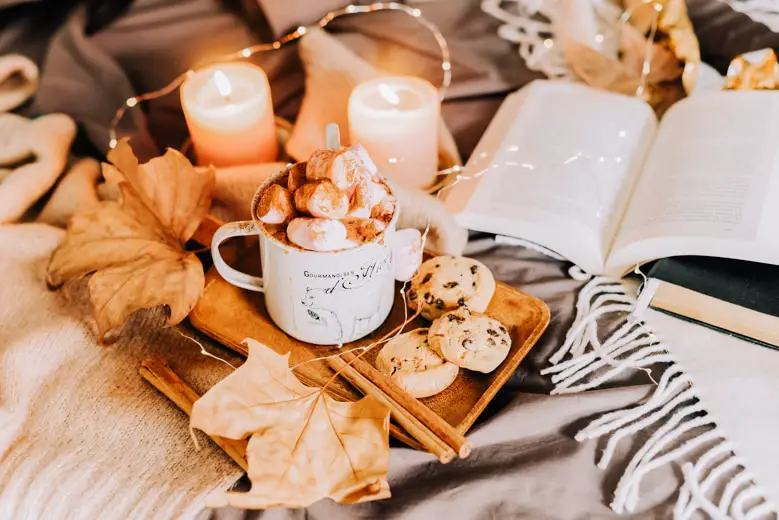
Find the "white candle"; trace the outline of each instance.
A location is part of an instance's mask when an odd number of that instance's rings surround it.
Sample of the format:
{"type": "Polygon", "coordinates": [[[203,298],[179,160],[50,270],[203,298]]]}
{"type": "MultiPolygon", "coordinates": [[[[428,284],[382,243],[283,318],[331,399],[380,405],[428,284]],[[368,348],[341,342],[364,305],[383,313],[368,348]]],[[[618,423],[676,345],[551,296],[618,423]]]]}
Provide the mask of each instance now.
{"type": "Polygon", "coordinates": [[[380,78],[360,84],[352,91],[349,102],[350,143],[363,145],[381,172],[403,186],[423,188],[433,184],[438,168],[438,132],[440,112],[440,102],[438,90],[428,82],[416,77],[394,76],[380,78]]]}
{"type": "Polygon", "coordinates": [[[276,161],[278,146],[269,84],[266,75],[260,68],[248,63],[226,63],[211,66],[198,71],[188,78],[181,88],[181,101],[198,162],[202,165],[231,166],[276,161]]]}

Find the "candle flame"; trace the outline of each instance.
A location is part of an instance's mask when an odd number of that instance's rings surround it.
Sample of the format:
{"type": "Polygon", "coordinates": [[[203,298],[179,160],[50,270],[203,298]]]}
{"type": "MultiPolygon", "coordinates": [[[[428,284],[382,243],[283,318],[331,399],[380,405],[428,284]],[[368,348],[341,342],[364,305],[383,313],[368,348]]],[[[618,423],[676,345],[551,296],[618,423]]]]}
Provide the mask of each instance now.
{"type": "Polygon", "coordinates": [[[233,91],[232,86],[227,76],[220,70],[216,70],[213,75],[213,79],[217,88],[219,92],[223,97],[227,98],[231,95],[233,91]]]}
{"type": "Polygon", "coordinates": [[[399,105],[400,99],[398,95],[389,87],[386,84],[380,83],[378,87],[380,94],[387,102],[394,106],[399,105]]]}

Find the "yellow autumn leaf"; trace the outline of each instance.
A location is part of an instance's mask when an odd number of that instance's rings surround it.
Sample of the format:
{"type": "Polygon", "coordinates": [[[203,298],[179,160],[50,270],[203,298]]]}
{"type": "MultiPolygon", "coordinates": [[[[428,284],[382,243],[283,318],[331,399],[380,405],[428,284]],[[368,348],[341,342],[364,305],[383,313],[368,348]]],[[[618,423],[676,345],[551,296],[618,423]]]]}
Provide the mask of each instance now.
{"type": "Polygon", "coordinates": [[[234,439],[250,436],[247,448],[248,474],[252,487],[248,493],[222,492],[210,498],[208,505],[214,507],[230,505],[238,508],[261,509],[276,507],[304,507],[326,497],[342,503],[353,503],[388,498],[390,494],[386,478],[389,461],[389,410],[372,397],[367,396],[356,402],[340,402],[329,397],[321,389],[304,386],[288,368],[289,355],[282,356],[254,340],[248,339],[249,355],[247,361],[234,372],[211,389],[194,404],[191,416],[191,426],[209,434],[234,439]]]}
{"type": "Polygon", "coordinates": [[[663,43],[649,43],[639,30],[629,24],[625,24],[621,34],[621,54],[619,59],[607,56],[584,44],[573,41],[567,43],[565,47],[566,60],[574,74],[585,83],[593,87],[634,97],[640,90],[643,65],[649,49],[649,68],[642,96],[653,108],[659,117],[673,104],[684,96],[684,90],[681,85],[682,63],[663,43]]]}
{"type": "Polygon", "coordinates": [[[593,87],[628,95],[635,95],[636,91],[640,84],[640,75],[637,75],[624,64],[618,60],[602,54],[589,46],[575,41],[566,43],[565,50],[566,60],[574,73],[586,84],[593,87]]]}
{"type": "Polygon", "coordinates": [[[185,157],[174,150],[168,150],[165,155],[140,166],[125,138],[108,155],[113,164],[104,164],[104,175],[108,181],[118,184],[122,194],[122,203],[106,201],[76,213],[69,224],[65,240],[53,254],[48,267],[47,278],[49,285],[56,287],[68,281],[92,274],[88,287],[101,342],[111,342],[128,317],[137,310],[165,306],[170,310],[168,325],[181,322],[194,306],[203,291],[204,277],[202,265],[195,254],[186,250],[185,245],[208,212],[215,182],[213,169],[196,171],[185,157]]]}

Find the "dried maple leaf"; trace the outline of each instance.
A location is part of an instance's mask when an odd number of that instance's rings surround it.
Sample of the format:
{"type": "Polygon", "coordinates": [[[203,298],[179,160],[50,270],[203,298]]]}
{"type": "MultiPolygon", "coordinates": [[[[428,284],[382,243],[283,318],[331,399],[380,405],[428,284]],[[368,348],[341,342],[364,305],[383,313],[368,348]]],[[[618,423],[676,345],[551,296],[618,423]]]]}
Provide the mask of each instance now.
{"type": "Polygon", "coordinates": [[[640,76],[636,76],[628,67],[619,61],[603,54],[588,46],[574,41],[566,43],[565,52],[566,59],[574,73],[583,81],[590,86],[628,95],[634,95],[640,83],[640,76]]]}
{"type": "Polygon", "coordinates": [[[254,340],[248,339],[249,355],[247,361],[233,373],[217,384],[195,403],[191,415],[191,426],[213,435],[239,440],[251,434],[247,448],[248,474],[253,486],[248,493],[220,492],[209,499],[209,506],[216,507],[228,505],[242,508],[257,509],[276,507],[304,507],[322,498],[329,497],[340,503],[355,503],[390,497],[386,476],[389,462],[389,410],[372,397],[367,396],[356,402],[339,402],[329,397],[321,389],[304,386],[288,368],[289,354],[282,356],[254,340]]]}
{"type": "MultiPolygon", "coordinates": [[[[639,92],[643,67],[647,52],[647,40],[637,28],[625,23],[621,38],[621,55],[619,59],[611,58],[586,45],[573,41],[567,43],[565,49],[566,59],[575,75],[588,85],[613,92],[634,96],[639,92]]],[[[658,116],[662,115],[670,105],[685,96],[680,80],[683,70],[682,63],[664,43],[650,43],[650,61],[643,97],[654,109],[658,116]]]]}
{"type": "Polygon", "coordinates": [[[629,19],[630,25],[637,28],[641,34],[648,34],[656,16],[657,18],[657,31],[659,36],[664,39],[670,52],[683,63],[682,82],[684,89],[687,94],[691,93],[695,85],[701,60],[699,42],[688,14],[687,7],[685,0],[654,0],[651,4],[641,0],[624,0],[624,9],[632,14],[629,19]],[[655,10],[658,3],[662,8],[659,13],[655,10]]]}
{"type": "MultiPolygon", "coordinates": [[[[650,83],[655,84],[668,81],[675,81],[681,77],[683,70],[683,64],[666,45],[659,43],[650,43],[650,65],[646,80],[650,83]]],[[[639,30],[629,24],[625,24],[621,33],[621,45],[622,51],[621,62],[639,79],[646,57],[648,40],[639,30]]]]}
{"type": "MultiPolygon", "coordinates": [[[[643,66],[647,51],[647,39],[635,28],[626,23],[621,34],[621,59],[615,59],[607,56],[586,45],[573,41],[568,43],[565,50],[566,58],[575,74],[591,86],[617,92],[634,94],[640,82],[643,66]]],[[[650,47],[650,59],[647,83],[653,84],[680,79],[682,72],[682,64],[664,44],[652,43],[650,47]]]]}
{"type": "Polygon", "coordinates": [[[122,194],[122,202],[104,202],[75,214],[69,224],[65,240],[52,256],[48,268],[47,280],[50,285],[56,287],[68,281],[92,274],[88,285],[101,343],[111,342],[115,333],[132,313],[140,309],[167,306],[170,311],[168,325],[176,324],[184,319],[195,304],[204,286],[203,266],[194,253],[186,251],[185,244],[208,212],[215,181],[213,169],[196,171],[185,157],[174,150],[168,150],[165,155],[140,166],[126,139],[119,142],[107,157],[113,164],[103,164],[104,175],[107,180],[118,184],[122,194]]]}

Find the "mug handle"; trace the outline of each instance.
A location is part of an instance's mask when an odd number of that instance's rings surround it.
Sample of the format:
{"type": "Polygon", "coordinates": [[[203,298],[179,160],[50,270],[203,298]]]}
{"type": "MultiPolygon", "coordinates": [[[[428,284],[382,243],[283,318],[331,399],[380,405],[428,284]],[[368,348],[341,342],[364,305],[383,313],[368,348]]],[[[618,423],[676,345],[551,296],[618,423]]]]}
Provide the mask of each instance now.
{"type": "Polygon", "coordinates": [[[264,292],[264,283],[261,277],[254,276],[237,270],[229,266],[223,259],[219,250],[219,246],[226,240],[233,237],[254,235],[260,233],[253,221],[238,221],[222,225],[216,232],[213,237],[211,247],[211,251],[214,264],[221,277],[229,283],[244,289],[257,292],[264,292]]]}

